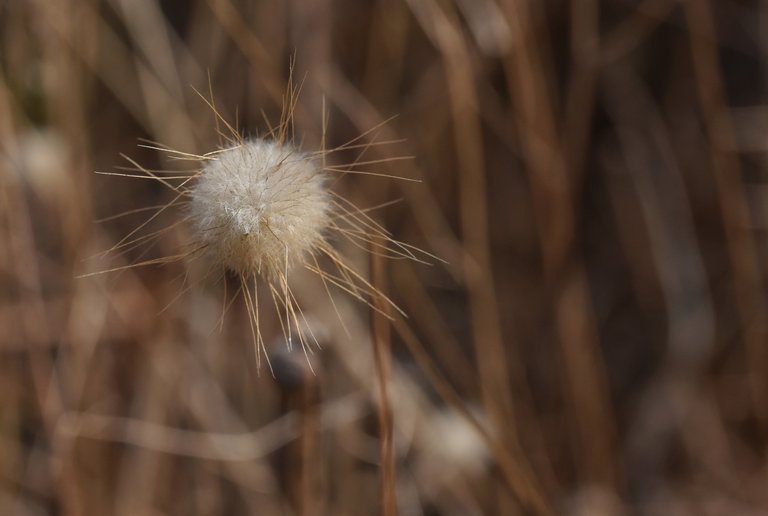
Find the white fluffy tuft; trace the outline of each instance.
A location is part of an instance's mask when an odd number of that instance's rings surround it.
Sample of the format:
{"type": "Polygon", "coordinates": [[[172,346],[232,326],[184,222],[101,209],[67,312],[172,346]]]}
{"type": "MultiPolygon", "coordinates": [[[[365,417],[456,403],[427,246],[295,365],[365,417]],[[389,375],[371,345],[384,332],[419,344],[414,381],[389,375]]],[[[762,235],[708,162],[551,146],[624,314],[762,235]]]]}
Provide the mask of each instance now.
{"type": "Polygon", "coordinates": [[[323,240],[323,231],[328,225],[330,199],[324,185],[324,176],[317,162],[288,144],[282,144],[272,140],[252,139],[219,152],[212,156],[200,173],[192,189],[189,210],[193,231],[197,241],[204,245],[215,262],[245,277],[263,273],[275,279],[294,262],[301,261],[308,253],[312,253],[323,240]]]}

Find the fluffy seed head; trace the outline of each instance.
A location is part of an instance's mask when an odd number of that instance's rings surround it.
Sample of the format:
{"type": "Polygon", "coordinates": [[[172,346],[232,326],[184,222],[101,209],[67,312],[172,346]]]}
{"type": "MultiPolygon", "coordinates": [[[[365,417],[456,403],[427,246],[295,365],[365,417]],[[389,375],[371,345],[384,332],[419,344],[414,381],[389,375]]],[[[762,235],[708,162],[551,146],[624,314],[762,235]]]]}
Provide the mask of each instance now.
{"type": "MultiPolygon", "coordinates": [[[[148,211],[155,212],[104,253],[121,253],[144,246],[148,249],[161,237],[181,224],[186,224],[188,239],[177,254],[137,262],[91,273],[86,276],[152,265],[195,260],[206,256],[209,267],[204,279],[215,273],[223,280],[225,270],[232,271],[241,284],[230,301],[227,295],[227,281],[223,282],[225,300],[219,324],[236,298],[243,298],[259,367],[261,356],[268,357],[259,319],[259,291],[266,291],[281,317],[280,325],[289,349],[295,334],[308,360],[312,343],[319,344],[291,287],[291,266],[301,267],[320,281],[342,326],[347,331],[331,292],[341,291],[366,304],[379,314],[392,319],[391,309],[406,315],[371,282],[358,272],[326,238],[326,232],[379,256],[427,263],[424,258],[437,258],[406,243],[396,240],[367,213],[377,207],[362,209],[325,185],[325,173],[400,177],[366,170],[367,166],[407,158],[359,159],[369,149],[398,141],[374,141],[379,125],[338,147],[307,153],[301,152],[289,140],[297,93],[290,86],[279,126],[270,129],[271,139],[244,139],[216,110],[212,102],[206,101],[216,115],[217,129],[224,125],[230,134],[218,133],[232,143],[229,147],[204,154],[194,154],[155,144],[145,146],[164,152],[171,158],[200,163],[194,171],[150,170],[129,158],[129,173],[100,172],[100,174],[155,180],[173,191],[174,199],[163,205],[131,210],[112,218],[148,211]],[[147,227],[183,205],[184,215],[181,220],[156,231],[146,232],[147,227]],[[326,157],[353,149],[362,149],[352,163],[327,165],[326,157]],[[370,143],[357,143],[368,135],[370,143]]],[[[168,306],[181,296],[184,290],[168,306]]]]}
{"type": "Polygon", "coordinates": [[[294,262],[300,261],[323,241],[323,229],[328,225],[330,200],[324,186],[324,177],[317,162],[288,144],[270,140],[252,139],[223,150],[211,156],[201,171],[192,189],[189,210],[194,236],[206,249],[215,262],[243,276],[263,273],[274,278],[294,262]]]}

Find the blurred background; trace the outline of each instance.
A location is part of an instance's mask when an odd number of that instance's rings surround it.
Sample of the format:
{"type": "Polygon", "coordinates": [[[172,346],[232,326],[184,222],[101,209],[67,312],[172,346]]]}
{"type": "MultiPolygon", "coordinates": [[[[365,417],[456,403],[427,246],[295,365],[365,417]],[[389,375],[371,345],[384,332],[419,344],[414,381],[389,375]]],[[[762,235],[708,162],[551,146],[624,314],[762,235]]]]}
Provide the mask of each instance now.
{"type": "MultiPolygon", "coordinates": [[[[339,292],[332,293],[346,331],[331,308],[326,291],[296,275],[292,287],[321,342],[310,371],[301,352],[287,353],[274,308],[261,314],[275,374],[257,370],[245,305],[235,302],[222,321],[223,285],[190,282],[184,262],[77,279],[79,275],[176,253],[187,235],[181,224],[150,245],[107,258],[98,257],[146,220],[147,208],[171,201],[171,191],[154,181],[96,175],[130,165],[121,154],[153,170],[190,167],[139,145],[144,138],[187,152],[204,153],[219,147],[214,118],[198,90],[245,135],[265,134],[279,120],[291,62],[302,89],[295,115],[295,142],[304,149],[341,145],[364,133],[360,142],[399,140],[367,149],[365,159],[385,160],[371,170],[422,180],[418,183],[355,175],[334,183],[335,190],[369,212],[395,236],[448,262],[386,261],[386,291],[408,315],[389,326],[396,499],[400,515],[697,515],[768,514],[768,327],[765,283],[768,217],[768,4],[747,0],[262,0],[2,0],[0,12],[0,513],[18,515],[101,515],[376,514],[380,512],[378,396],[368,307],[339,292]]],[[[365,251],[334,241],[360,272],[369,275],[365,251]]],[[[344,164],[357,158],[353,152],[330,158],[344,164]]]]}

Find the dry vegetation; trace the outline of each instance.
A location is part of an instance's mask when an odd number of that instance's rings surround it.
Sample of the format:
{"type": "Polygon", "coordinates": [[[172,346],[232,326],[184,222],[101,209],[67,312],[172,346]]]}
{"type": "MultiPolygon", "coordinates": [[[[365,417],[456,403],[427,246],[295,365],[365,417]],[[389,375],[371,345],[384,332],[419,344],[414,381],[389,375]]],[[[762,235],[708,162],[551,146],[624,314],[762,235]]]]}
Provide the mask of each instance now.
{"type": "Polygon", "coordinates": [[[1,0],[0,19],[0,513],[19,515],[273,515],[473,515],[477,514],[658,515],[768,514],[768,304],[765,288],[768,124],[766,93],[768,7],[750,0],[289,0],[1,0]],[[355,174],[342,177],[333,187],[378,221],[397,238],[443,257],[448,264],[376,259],[340,238],[331,243],[409,315],[389,323],[343,292],[329,293],[297,272],[291,286],[320,342],[310,370],[301,351],[286,352],[279,309],[265,307],[260,324],[275,372],[258,374],[246,304],[233,303],[222,323],[223,284],[200,279],[204,272],[181,261],[77,279],[82,274],[174,254],[189,229],[179,224],[148,247],[129,249],[109,262],[98,256],[147,219],[141,208],[169,203],[171,192],[158,182],[94,174],[128,165],[121,153],[152,170],[186,166],[138,144],[142,138],[198,155],[220,146],[211,109],[195,91],[212,92],[218,109],[246,135],[264,134],[279,116],[293,58],[295,77],[306,77],[295,115],[295,143],[305,150],[341,145],[370,130],[360,142],[394,141],[338,154],[336,163],[350,163],[363,149],[375,172],[422,179],[421,184],[355,174]],[[390,442],[394,470],[379,467],[390,442]]]}

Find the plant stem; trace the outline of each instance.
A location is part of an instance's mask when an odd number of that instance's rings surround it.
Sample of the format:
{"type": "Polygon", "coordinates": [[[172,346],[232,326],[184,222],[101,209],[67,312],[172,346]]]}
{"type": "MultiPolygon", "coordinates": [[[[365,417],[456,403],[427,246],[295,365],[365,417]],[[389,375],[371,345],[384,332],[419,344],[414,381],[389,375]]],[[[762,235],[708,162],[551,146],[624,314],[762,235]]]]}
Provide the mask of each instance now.
{"type": "MultiPolygon", "coordinates": [[[[391,346],[390,338],[391,334],[389,320],[384,314],[389,314],[389,306],[383,297],[386,296],[384,267],[382,255],[371,252],[371,269],[373,285],[382,295],[374,298],[373,302],[377,310],[371,310],[375,365],[377,373],[379,399],[378,408],[380,465],[381,471],[380,482],[381,512],[382,516],[393,516],[397,515],[395,484],[396,477],[393,444],[393,422],[388,387],[391,370],[390,352],[391,346]]],[[[374,251],[377,243],[373,241],[372,245],[374,251]]]]}

